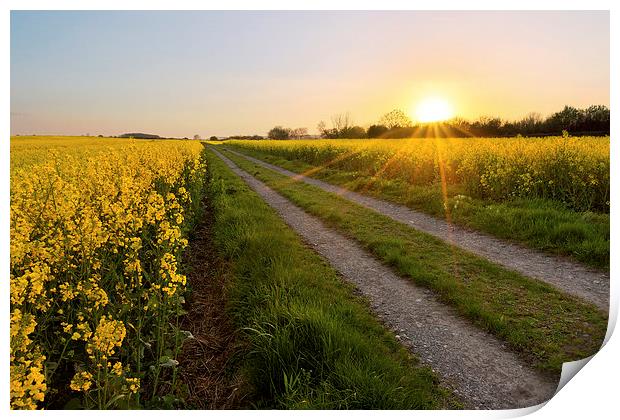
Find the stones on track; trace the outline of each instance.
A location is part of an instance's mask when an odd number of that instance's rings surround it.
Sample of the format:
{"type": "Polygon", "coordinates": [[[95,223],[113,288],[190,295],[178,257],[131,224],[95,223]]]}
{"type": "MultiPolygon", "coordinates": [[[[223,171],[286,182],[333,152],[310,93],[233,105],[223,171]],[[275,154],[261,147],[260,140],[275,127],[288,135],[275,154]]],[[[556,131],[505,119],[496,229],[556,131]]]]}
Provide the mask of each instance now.
{"type": "Polygon", "coordinates": [[[563,257],[548,254],[527,248],[449,223],[403,206],[360,194],[325,182],[296,173],[230,149],[226,150],[266,168],[330,192],[391,218],[394,220],[441,239],[451,244],[525,276],[545,282],[567,293],[581,298],[594,304],[605,312],[609,311],[610,278],[609,273],[589,268],[563,257]]]}
{"type": "Polygon", "coordinates": [[[505,409],[527,407],[541,403],[551,398],[557,386],[558,378],[553,379],[543,375],[528,366],[502,342],[493,336],[480,330],[458,315],[454,309],[438,301],[432,292],[399,276],[352,240],[328,228],[317,218],[310,215],[236,165],[212,147],[209,148],[221,159],[275,210],[286,223],[299,234],[308,245],[321,255],[349,282],[353,284],[368,299],[373,310],[382,321],[396,333],[401,342],[415,353],[425,365],[429,366],[439,374],[444,385],[450,387],[471,408],[505,409]]]}

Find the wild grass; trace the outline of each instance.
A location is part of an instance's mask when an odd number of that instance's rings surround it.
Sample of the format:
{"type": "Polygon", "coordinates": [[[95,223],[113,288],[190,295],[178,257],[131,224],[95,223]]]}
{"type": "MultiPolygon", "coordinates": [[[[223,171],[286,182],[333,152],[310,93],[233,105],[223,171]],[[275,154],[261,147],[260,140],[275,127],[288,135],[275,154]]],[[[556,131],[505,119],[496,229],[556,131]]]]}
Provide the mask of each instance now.
{"type": "Polygon", "coordinates": [[[322,219],[326,224],[355,239],[380,259],[411,280],[436,292],[439,298],[477,325],[504,340],[530,363],[543,372],[559,372],[562,363],[589,356],[599,349],[606,331],[608,317],[593,305],[561,292],[545,283],[531,279],[502,268],[474,255],[451,246],[431,236],[415,230],[340,197],[302,182],[296,182],[284,176],[250,162],[229,152],[224,153],[241,167],[310,213],[322,219]]]}
{"type": "Polygon", "coordinates": [[[445,218],[447,212],[454,223],[504,239],[517,242],[529,247],[547,252],[569,256],[580,262],[596,268],[609,269],[610,229],[609,214],[589,211],[576,211],[560,201],[543,198],[514,197],[498,201],[467,196],[467,190],[458,184],[448,184],[445,197],[442,191],[441,183],[415,184],[403,179],[386,177],[382,175],[369,175],[366,171],[343,169],[335,165],[324,165],[308,164],[303,156],[296,157],[291,154],[282,155],[275,145],[265,149],[259,146],[249,147],[246,142],[226,142],[227,146],[252,156],[293,171],[381,199],[405,205],[415,210],[421,211],[439,218],[445,218]]]}
{"type": "Polygon", "coordinates": [[[215,212],[213,230],[216,247],[231,264],[233,276],[230,292],[230,312],[249,348],[244,360],[245,374],[256,390],[256,407],[287,408],[363,409],[374,408],[426,409],[460,406],[450,393],[438,385],[437,378],[429,369],[421,366],[370,313],[368,307],[325,261],[302,243],[300,239],[259,196],[252,191],[209,150],[207,154],[210,174],[209,195],[215,212]]]}

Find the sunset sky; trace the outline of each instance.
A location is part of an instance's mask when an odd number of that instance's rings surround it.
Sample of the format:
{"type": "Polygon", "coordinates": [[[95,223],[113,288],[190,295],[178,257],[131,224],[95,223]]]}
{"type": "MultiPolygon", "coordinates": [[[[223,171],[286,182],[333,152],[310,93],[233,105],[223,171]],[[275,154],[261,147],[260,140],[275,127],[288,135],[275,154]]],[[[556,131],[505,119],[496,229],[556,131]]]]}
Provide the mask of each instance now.
{"type": "Polygon", "coordinates": [[[273,126],[306,127],[313,133],[319,120],[329,121],[331,114],[349,112],[355,123],[367,127],[391,109],[400,108],[415,118],[417,104],[429,97],[439,97],[449,103],[456,114],[471,119],[484,115],[515,119],[535,110],[544,116],[560,109],[566,104],[581,107],[596,104],[609,105],[609,12],[353,12],[280,12],[266,11],[244,12],[11,12],[11,134],[115,135],[126,132],[145,132],[168,136],[264,134],[273,126]]]}

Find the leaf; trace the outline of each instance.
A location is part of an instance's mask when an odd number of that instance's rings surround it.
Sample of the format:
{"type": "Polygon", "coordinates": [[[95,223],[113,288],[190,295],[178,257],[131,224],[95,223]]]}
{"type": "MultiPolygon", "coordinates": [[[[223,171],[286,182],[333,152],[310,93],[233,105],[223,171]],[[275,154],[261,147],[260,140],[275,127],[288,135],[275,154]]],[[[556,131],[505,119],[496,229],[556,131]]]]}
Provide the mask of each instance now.
{"type": "Polygon", "coordinates": [[[195,338],[191,332],[186,330],[181,330],[180,332],[184,339],[193,339],[195,338]]]}
{"type": "Polygon", "coordinates": [[[173,359],[168,356],[162,356],[159,361],[159,366],[164,367],[175,367],[179,365],[179,363],[177,360],[173,359]]]}
{"type": "Polygon", "coordinates": [[[124,394],[118,394],[113,398],[106,404],[105,409],[108,409],[112,407],[116,402],[122,398],[126,397],[126,395],[124,394]]]}
{"type": "Polygon", "coordinates": [[[58,366],[58,363],[56,362],[46,362],[46,369],[49,371],[55,371],[58,366]]]}

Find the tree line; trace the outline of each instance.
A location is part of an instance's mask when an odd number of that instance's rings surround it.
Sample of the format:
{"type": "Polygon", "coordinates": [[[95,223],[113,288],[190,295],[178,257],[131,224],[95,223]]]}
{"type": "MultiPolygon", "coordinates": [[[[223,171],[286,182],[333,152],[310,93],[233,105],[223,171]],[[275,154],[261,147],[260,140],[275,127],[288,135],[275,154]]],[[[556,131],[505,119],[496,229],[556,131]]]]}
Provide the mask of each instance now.
{"type": "MultiPolygon", "coordinates": [[[[544,136],[568,133],[575,135],[610,135],[610,109],[603,105],[593,105],[583,109],[567,106],[545,118],[538,113],[531,113],[519,120],[510,121],[495,117],[481,117],[473,122],[459,117],[435,123],[414,123],[402,110],[396,109],[382,116],[378,122],[366,128],[354,124],[348,113],[333,115],[330,127],[323,120],[318,123],[317,128],[322,138],[396,138],[429,137],[507,137],[520,135],[527,136],[544,136]]],[[[268,132],[268,139],[296,139],[308,137],[308,131],[304,128],[293,129],[276,126],[268,132]]]]}

